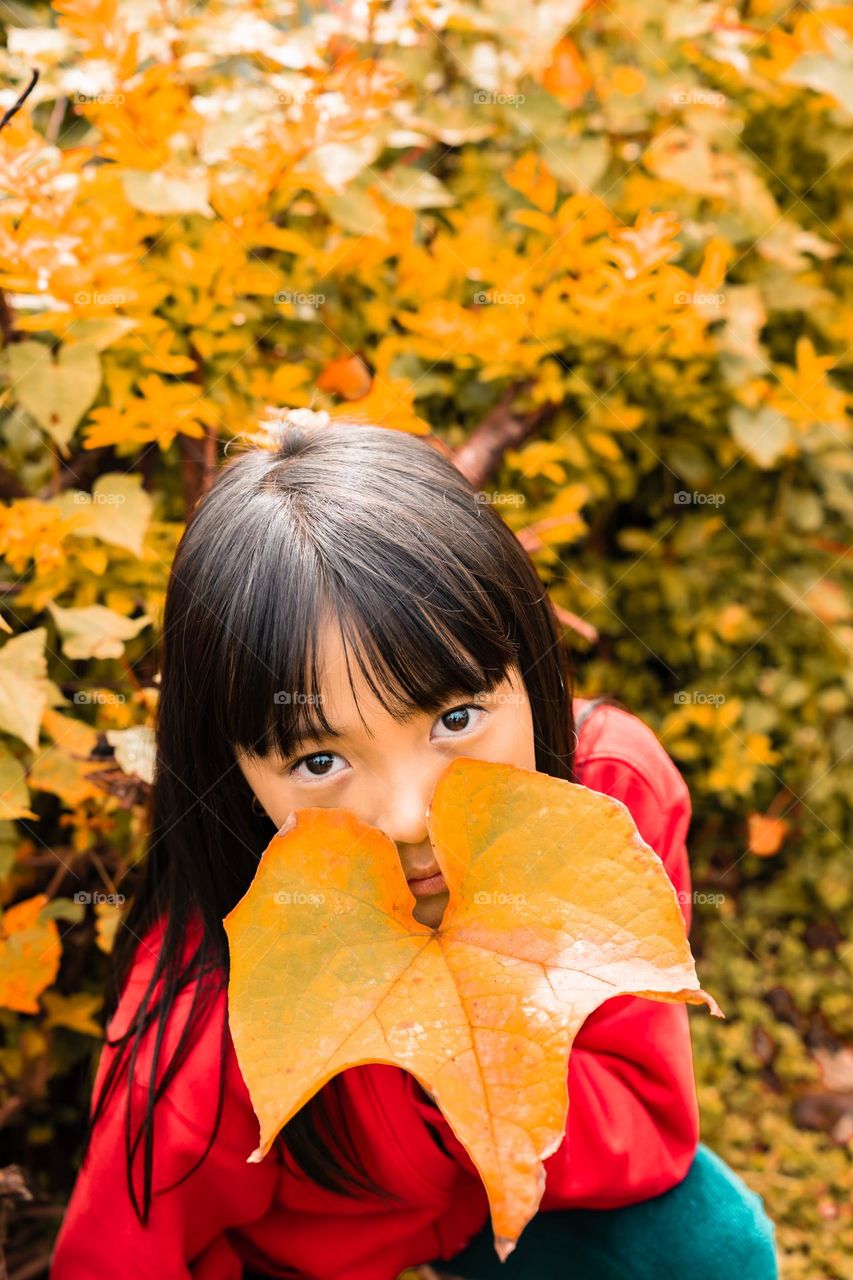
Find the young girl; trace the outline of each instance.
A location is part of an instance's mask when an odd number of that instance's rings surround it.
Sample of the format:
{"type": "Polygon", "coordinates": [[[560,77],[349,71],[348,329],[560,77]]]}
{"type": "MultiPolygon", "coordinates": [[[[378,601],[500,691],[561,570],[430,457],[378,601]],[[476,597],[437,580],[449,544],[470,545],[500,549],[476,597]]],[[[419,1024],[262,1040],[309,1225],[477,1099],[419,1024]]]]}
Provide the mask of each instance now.
{"type": "Polygon", "coordinates": [[[346,807],[394,839],[421,923],[439,926],[448,896],[429,842],[425,811],[439,773],[456,755],[509,763],[583,784],[621,799],[669,872],[690,926],[690,881],[685,843],[691,806],[685,782],[649,727],[618,704],[571,697],[568,667],[548,595],[518,540],[440,451],[422,438],[357,422],[307,423],[296,415],[275,449],[251,448],[229,461],[194,512],[177,551],[165,602],[156,766],[147,856],[117,943],[106,1039],[98,1066],[83,1162],[53,1253],[51,1280],[260,1280],[393,1280],[407,1268],[477,1280],[605,1280],[776,1276],[774,1231],[757,1196],[699,1141],[687,1007],[633,996],[613,997],[588,1018],[575,1041],[568,1071],[570,1106],[565,1140],[545,1162],[547,1183],[540,1209],[503,1265],[494,1251],[486,1195],[476,1169],[430,1096],[404,1070],[377,1062],[348,1069],[329,1081],[287,1124],[262,1163],[246,1163],[260,1136],[226,1023],[228,948],[222,920],[249,888],[264,849],[292,810],[307,806],[346,807]]]}

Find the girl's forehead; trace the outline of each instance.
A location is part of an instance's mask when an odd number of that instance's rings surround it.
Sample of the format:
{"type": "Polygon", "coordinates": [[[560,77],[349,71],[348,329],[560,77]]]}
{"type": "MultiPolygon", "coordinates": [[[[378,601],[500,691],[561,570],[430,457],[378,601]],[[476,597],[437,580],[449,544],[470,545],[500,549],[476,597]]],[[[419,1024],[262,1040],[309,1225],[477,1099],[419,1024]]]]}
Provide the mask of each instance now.
{"type": "MultiPolygon", "coordinates": [[[[336,619],[325,619],[318,626],[316,658],[316,674],[317,690],[314,697],[321,702],[323,715],[337,730],[346,733],[363,731],[364,725],[362,717],[367,721],[379,720],[392,714],[365,674],[361,662],[369,663],[368,656],[362,653],[362,662],[342,633],[336,619]]],[[[383,686],[382,674],[372,669],[372,680],[381,692],[383,686]]],[[[410,714],[417,715],[417,707],[410,714]]],[[[400,720],[399,711],[394,718],[400,720]]]]}
{"type": "MultiPolygon", "coordinates": [[[[413,706],[408,712],[401,711],[396,698],[387,700],[377,696],[376,686],[381,694],[383,687],[382,674],[371,668],[372,686],[352,645],[348,643],[336,619],[327,617],[318,622],[316,660],[316,692],[313,696],[321,703],[323,716],[339,733],[355,735],[370,731],[369,726],[390,717],[397,723],[414,719],[420,714],[431,714],[434,708],[413,706]]],[[[500,682],[521,679],[515,667],[511,665],[500,682]]],[[[361,660],[369,665],[369,658],[362,651],[361,660]]],[[[464,693],[462,688],[450,692],[464,693]]],[[[375,624],[381,627],[381,618],[375,624]]]]}

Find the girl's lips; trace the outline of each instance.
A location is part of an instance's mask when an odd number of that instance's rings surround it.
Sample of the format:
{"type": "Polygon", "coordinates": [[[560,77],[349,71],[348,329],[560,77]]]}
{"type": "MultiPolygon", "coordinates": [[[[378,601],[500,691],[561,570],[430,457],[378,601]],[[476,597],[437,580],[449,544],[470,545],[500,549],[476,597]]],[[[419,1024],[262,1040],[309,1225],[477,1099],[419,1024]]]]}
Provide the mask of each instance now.
{"type": "Polygon", "coordinates": [[[448,887],[441,872],[423,879],[408,879],[407,883],[413,895],[417,897],[430,895],[447,891],[448,887]]]}

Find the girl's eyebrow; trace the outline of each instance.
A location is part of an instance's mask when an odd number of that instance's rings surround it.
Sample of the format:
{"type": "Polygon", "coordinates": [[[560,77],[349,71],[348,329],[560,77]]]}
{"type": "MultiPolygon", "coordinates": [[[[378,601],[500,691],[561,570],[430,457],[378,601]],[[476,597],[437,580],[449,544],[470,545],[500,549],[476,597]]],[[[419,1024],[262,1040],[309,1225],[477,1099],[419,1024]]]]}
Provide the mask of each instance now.
{"type": "Polygon", "coordinates": [[[326,738],[342,739],[346,737],[346,733],[342,729],[330,724],[326,727],[315,717],[308,713],[306,716],[304,728],[294,735],[294,746],[320,741],[326,738]]]}
{"type": "MultiPolygon", "coordinates": [[[[317,743],[329,738],[339,740],[348,738],[348,732],[344,729],[330,724],[327,729],[320,720],[308,710],[304,714],[304,724],[302,729],[293,736],[293,750],[312,743],[317,743]]],[[[429,714],[454,698],[460,696],[469,696],[464,689],[450,690],[447,695],[438,700],[435,707],[420,708],[411,706],[399,719],[404,723],[408,723],[419,714],[429,714]]]]}

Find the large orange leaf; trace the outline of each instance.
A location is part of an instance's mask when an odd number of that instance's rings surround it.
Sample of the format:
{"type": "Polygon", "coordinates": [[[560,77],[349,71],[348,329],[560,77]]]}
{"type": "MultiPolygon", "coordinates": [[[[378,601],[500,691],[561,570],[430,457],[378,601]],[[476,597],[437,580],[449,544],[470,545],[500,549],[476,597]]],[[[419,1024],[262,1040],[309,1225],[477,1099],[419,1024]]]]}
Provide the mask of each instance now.
{"type": "Polygon", "coordinates": [[[490,1203],[496,1250],[504,1260],[540,1203],[546,1181],[542,1161],[558,1147],[566,1131],[568,1056],[585,1017],[611,996],[631,993],[660,1000],[704,1003],[722,1017],[713,998],[700,989],[675,891],[659,856],[641,839],[628,808],[613,797],[530,770],[459,757],[439,776],[426,817],[432,847],[449,889],[448,905],[438,930],[419,924],[394,842],[344,809],[305,808],[295,811],[269,844],[247,892],[223,921],[230,947],[229,1022],[238,1062],[260,1124],[260,1142],[248,1161],[261,1161],[284,1124],[333,1076],[351,1066],[378,1061],[403,1067],[429,1091],[480,1172],[490,1203]]]}

